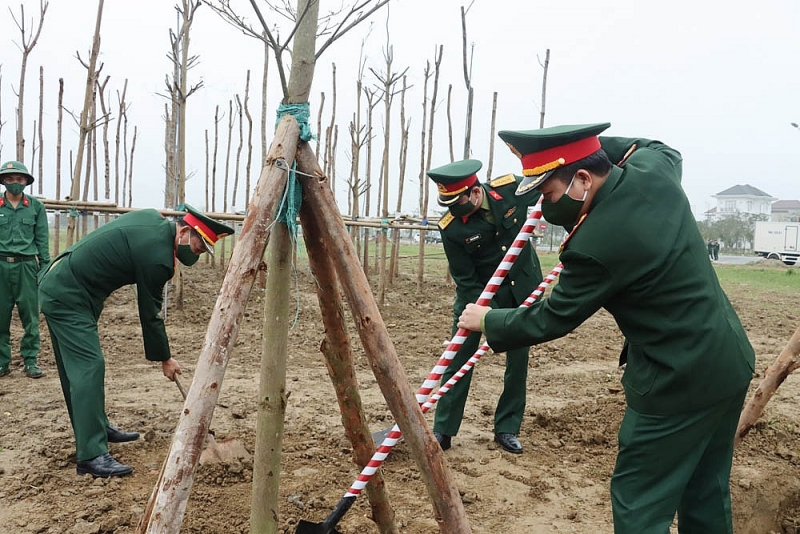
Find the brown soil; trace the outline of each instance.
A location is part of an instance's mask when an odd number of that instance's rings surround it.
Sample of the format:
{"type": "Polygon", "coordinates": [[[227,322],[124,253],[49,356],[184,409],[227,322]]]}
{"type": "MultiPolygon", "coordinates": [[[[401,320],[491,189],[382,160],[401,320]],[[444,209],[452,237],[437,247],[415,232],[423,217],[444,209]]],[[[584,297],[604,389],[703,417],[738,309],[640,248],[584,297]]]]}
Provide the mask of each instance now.
{"type": "MultiPolygon", "coordinates": [[[[462,429],[445,456],[460,489],[473,533],[525,534],[559,532],[595,533],[612,532],[609,483],[615,460],[618,427],[625,405],[616,364],[622,338],[610,315],[601,311],[568,337],[531,349],[527,410],[520,437],[526,451],[519,457],[503,452],[492,441],[493,411],[502,379],[504,358],[490,353],[478,364],[462,429]]],[[[133,532],[153,487],[182,407],[180,392],[142,354],[141,334],[132,288],[124,288],[110,297],[99,328],[107,360],[106,403],[111,421],[124,429],[141,431],[142,440],[111,446],[112,454],[135,468],[132,477],[98,481],[75,475],[73,439],[44,322],[40,362],[46,376],[39,380],[26,379],[15,356],[13,374],[0,380],[0,532],[96,534],[133,532]]],[[[286,418],[280,501],[280,532],[293,533],[300,518],[320,523],[343,495],[358,472],[342,429],[335,396],[319,351],[323,333],[313,284],[301,261],[294,295],[298,320],[290,332],[287,386],[290,395],[286,418]]],[[[766,415],[737,451],[731,480],[737,534],[800,533],[800,479],[798,379],[790,377],[769,404],[766,415]]],[[[429,275],[422,299],[415,290],[416,275],[401,275],[387,295],[383,316],[414,390],[421,383],[441,353],[449,331],[453,288],[438,276],[429,275]]],[[[211,425],[218,439],[234,438],[253,451],[263,292],[254,289],[211,425]]],[[[248,531],[252,465],[248,460],[199,467],[181,532],[234,533],[248,531]]],[[[726,287],[758,353],[758,370],[763,370],[778,355],[799,323],[795,295],[754,293],[746,288],[726,287]]],[[[188,386],[223,275],[202,263],[187,271],[186,310],[170,310],[167,321],[174,356],[181,362],[188,386]]],[[[403,533],[415,534],[438,532],[426,491],[406,445],[401,441],[384,466],[387,487],[403,533]]],[[[392,419],[363,355],[357,353],[357,371],[371,429],[385,429],[392,419]]],[[[379,532],[368,516],[367,500],[363,495],[338,526],[343,534],[379,532]]],[[[21,330],[15,319],[12,330],[15,347],[21,330]]]]}

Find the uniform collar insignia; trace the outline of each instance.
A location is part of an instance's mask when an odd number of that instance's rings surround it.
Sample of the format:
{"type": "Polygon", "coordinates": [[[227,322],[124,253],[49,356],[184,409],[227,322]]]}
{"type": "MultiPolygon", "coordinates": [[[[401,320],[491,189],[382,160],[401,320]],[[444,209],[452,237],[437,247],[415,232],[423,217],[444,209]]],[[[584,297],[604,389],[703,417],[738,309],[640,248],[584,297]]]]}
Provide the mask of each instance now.
{"type": "Polygon", "coordinates": [[[503,199],[503,198],[500,194],[493,190],[489,190],[489,194],[493,199],[498,200],[498,201],[503,199]]]}
{"type": "Polygon", "coordinates": [[[584,214],[578,221],[573,229],[563,241],[559,248],[559,254],[564,250],[568,242],[572,237],[584,221],[587,215],[588,214],[584,214]]]}

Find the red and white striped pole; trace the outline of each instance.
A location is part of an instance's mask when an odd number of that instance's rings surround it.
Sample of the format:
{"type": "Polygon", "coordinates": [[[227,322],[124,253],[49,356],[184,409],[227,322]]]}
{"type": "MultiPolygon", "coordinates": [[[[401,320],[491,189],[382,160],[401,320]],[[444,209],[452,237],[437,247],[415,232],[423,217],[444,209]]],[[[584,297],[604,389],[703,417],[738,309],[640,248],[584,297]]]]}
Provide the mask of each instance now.
{"type": "MultiPolygon", "coordinates": [[[[370,460],[358,476],[345,495],[345,498],[358,496],[369,481],[385,460],[402,435],[400,428],[395,424],[391,429],[370,460]]],[[[484,343],[466,363],[443,385],[428,399],[422,405],[421,409],[424,414],[431,409],[442,396],[448,392],[462,377],[466,375],[489,349],[488,344],[484,343]]],[[[563,268],[560,262],[519,307],[528,307],[541,296],[549,284],[555,280],[563,268]]]]}

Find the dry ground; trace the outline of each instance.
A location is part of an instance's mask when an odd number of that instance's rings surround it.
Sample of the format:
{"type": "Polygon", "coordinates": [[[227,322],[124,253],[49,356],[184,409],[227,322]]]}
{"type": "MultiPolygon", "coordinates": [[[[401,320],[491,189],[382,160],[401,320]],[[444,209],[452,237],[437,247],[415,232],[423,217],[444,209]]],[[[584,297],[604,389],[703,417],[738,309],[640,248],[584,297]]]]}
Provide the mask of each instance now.
{"type": "MultiPolygon", "coordinates": [[[[609,486],[617,445],[616,433],[624,408],[616,362],[622,338],[609,315],[601,311],[571,335],[531,350],[527,409],[520,436],[526,452],[518,457],[500,451],[492,441],[492,416],[502,378],[504,358],[489,354],[478,364],[462,429],[445,457],[460,488],[473,533],[523,534],[561,532],[612,533],[609,486]]],[[[142,431],[143,440],[111,447],[113,455],[134,467],[133,476],[107,481],[75,476],[73,439],[44,322],[41,361],[46,377],[36,381],[25,378],[15,356],[13,374],[0,380],[0,533],[132,533],[154,484],[182,406],[180,393],[142,354],[141,334],[132,289],[124,288],[110,297],[99,328],[106,355],[106,402],[111,421],[125,429],[142,431]]],[[[322,521],[358,474],[340,423],[336,400],[319,351],[323,333],[311,277],[301,265],[295,290],[297,322],[291,331],[287,383],[289,393],[281,478],[280,519],[282,532],[293,533],[298,519],[322,521]]],[[[737,450],[732,483],[737,534],[800,533],[800,489],[797,445],[800,429],[797,377],[791,376],[768,406],[767,416],[737,450]]],[[[424,296],[417,295],[414,274],[402,275],[388,294],[383,317],[415,390],[438,358],[449,332],[453,288],[438,276],[429,276],[424,296]]],[[[232,436],[253,450],[263,292],[254,290],[212,423],[218,439],[232,436]]],[[[198,470],[182,532],[247,533],[252,464],[236,461],[198,470]]],[[[725,288],[741,316],[758,356],[758,369],[762,370],[778,355],[799,323],[795,295],[756,293],[746,287],[725,288]]],[[[187,272],[187,311],[171,310],[166,321],[174,355],[182,363],[186,377],[191,377],[222,276],[202,262],[187,272]]],[[[426,491],[407,447],[401,442],[384,466],[388,490],[404,534],[437,533],[426,491]]],[[[392,420],[362,353],[357,354],[357,369],[372,430],[384,429],[392,420]]],[[[376,532],[363,496],[339,525],[343,534],[376,532]]],[[[15,344],[21,331],[16,321],[13,327],[15,344]]]]}

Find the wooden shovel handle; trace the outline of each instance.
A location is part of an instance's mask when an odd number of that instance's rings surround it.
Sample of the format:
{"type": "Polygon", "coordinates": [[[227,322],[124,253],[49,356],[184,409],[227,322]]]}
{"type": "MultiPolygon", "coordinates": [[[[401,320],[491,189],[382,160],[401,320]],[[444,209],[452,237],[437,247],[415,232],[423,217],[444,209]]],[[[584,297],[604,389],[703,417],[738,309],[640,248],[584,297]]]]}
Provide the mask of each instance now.
{"type": "Polygon", "coordinates": [[[176,372],[173,378],[184,400],[186,400],[187,396],[187,395],[186,391],[181,382],[176,372]]]}

